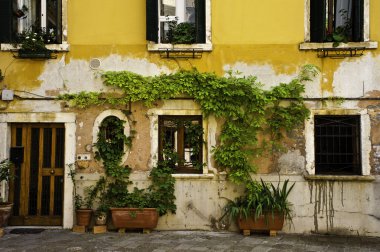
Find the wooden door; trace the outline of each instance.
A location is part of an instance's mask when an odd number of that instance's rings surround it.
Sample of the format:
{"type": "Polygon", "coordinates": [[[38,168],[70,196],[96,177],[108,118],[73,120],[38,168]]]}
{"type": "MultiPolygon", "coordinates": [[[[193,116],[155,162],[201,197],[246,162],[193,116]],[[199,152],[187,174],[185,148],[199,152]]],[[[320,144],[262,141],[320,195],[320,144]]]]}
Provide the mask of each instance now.
{"type": "Polygon", "coordinates": [[[63,205],[64,158],[65,134],[64,124],[13,124],[11,128],[12,135],[11,142],[11,158],[17,160],[15,166],[14,173],[16,177],[10,186],[10,199],[14,204],[13,215],[10,219],[10,225],[37,226],[47,226],[51,225],[58,226],[62,225],[63,205]],[[20,156],[19,160],[16,156],[20,156]]]}

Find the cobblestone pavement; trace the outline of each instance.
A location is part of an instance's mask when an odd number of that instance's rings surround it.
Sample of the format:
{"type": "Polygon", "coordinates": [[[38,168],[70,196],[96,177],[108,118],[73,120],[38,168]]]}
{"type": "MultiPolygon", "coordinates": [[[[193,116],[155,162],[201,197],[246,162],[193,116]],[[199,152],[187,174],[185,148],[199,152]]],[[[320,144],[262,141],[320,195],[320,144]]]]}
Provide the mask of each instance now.
{"type": "Polygon", "coordinates": [[[276,237],[254,234],[250,236],[244,236],[238,233],[228,232],[184,231],[155,231],[149,234],[144,234],[136,232],[118,233],[114,232],[110,232],[103,234],[92,234],[88,233],[84,234],[74,233],[67,230],[46,230],[39,234],[9,234],[9,230],[6,230],[6,234],[0,240],[0,251],[4,252],[11,251],[37,251],[41,252],[46,251],[137,251],[141,252],[150,251],[158,252],[171,251],[250,251],[254,252],[269,251],[273,252],[282,251],[342,251],[346,252],[355,251],[380,251],[380,238],[360,237],[327,236],[317,235],[298,235],[280,234],[276,237]]]}

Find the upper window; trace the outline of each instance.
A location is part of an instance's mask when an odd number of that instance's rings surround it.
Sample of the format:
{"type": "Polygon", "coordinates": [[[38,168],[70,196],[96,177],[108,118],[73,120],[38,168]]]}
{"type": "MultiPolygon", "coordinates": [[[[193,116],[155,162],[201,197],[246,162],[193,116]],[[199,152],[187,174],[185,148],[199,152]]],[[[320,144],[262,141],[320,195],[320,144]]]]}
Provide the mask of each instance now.
{"type": "Polygon", "coordinates": [[[176,173],[202,173],[203,169],[202,152],[203,148],[203,137],[202,116],[159,116],[159,160],[166,160],[172,167],[176,173]]]}
{"type": "Polygon", "coordinates": [[[206,0],[146,0],[146,21],[147,25],[146,34],[146,40],[158,43],[206,43],[206,0]],[[176,36],[181,38],[177,41],[176,36]]]}
{"type": "Polygon", "coordinates": [[[310,42],[359,42],[364,41],[364,0],[310,0],[310,42]]]}
{"type": "Polygon", "coordinates": [[[322,115],[314,117],[315,127],[314,131],[315,137],[315,174],[350,175],[361,175],[361,164],[360,127],[360,115],[338,116],[323,116],[322,115]]]}
{"type": "Polygon", "coordinates": [[[17,35],[25,31],[43,32],[49,34],[49,39],[44,42],[49,43],[54,43],[58,44],[62,42],[62,0],[0,0],[0,42],[7,43],[17,41],[17,35]]]}

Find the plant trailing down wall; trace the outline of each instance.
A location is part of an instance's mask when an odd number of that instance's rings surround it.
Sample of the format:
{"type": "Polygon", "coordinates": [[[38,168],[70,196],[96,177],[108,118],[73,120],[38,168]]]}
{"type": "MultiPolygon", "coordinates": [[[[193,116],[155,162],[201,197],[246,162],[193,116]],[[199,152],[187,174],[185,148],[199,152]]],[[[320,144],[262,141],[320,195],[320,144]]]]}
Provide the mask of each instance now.
{"type": "Polygon", "coordinates": [[[164,162],[159,162],[151,171],[150,176],[152,183],[147,189],[139,189],[135,186],[131,192],[128,187],[131,183],[129,179],[131,168],[122,164],[122,158],[125,153],[124,146],[131,147],[133,132],[128,138],[124,134],[124,125],[125,121],[121,120],[114,116],[109,116],[103,120],[100,126],[95,146],[97,149],[95,158],[103,161],[106,177],[99,180],[95,186],[89,190],[88,201],[93,201],[99,196],[99,206],[98,211],[103,211],[109,207],[123,207],[146,208],[156,208],[160,215],[165,215],[168,211],[175,213],[176,209],[174,191],[174,186],[175,180],[171,175],[171,171],[170,167],[166,166],[164,162]],[[104,192],[99,194],[100,190],[104,192]]]}
{"type": "Polygon", "coordinates": [[[128,71],[106,72],[102,74],[105,85],[119,88],[123,90],[124,96],[118,99],[112,98],[102,98],[102,93],[90,92],[81,92],[77,94],[68,94],[60,96],[59,98],[70,102],[72,106],[77,106],[81,108],[92,105],[101,105],[106,103],[115,104],[125,104],[130,101],[143,101],[146,106],[152,106],[154,101],[174,98],[184,94],[191,96],[199,104],[205,116],[212,115],[225,120],[220,137],[220,144],[215,147],[213,152],[215,160],[219,168],[227,170],[231,180],[238,183],[250,181],[249,173],[257,171],[257,166],[252,160],[271,150],[279,150],[281,146],[280,141],[285,131],[291,130],[303,123],[309,115],[309,111],[304,104],[302,94],[304,90],[303,82],[309,80],[319,72],[313,65],[305,65],[301,70],[299,76],[288,83],[281,83],[270,90],[264,90],[262,85],[253,76],[243,77],[236,76],[231,72],[225,77],[220,77],[213,73],[201,73],[195,69],[190,71],[181,70],[172,74],[163,74],[158,76],[146,77],[128,71]],[[262,134],[267,135],[266,141],[260,141],[258,136],[262,134]]]}

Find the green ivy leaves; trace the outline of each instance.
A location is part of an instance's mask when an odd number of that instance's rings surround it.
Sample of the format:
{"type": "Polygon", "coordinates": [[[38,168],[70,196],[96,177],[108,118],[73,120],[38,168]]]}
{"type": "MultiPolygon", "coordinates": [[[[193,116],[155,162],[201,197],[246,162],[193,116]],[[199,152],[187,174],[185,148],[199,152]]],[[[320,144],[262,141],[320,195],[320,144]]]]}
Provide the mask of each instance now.
{"type": "MultiPolygon", "coordinates": [[[[249,173],[258,169],[251,160],[255,157],[261,156],[268,150],[278,149],[279,142],[283,136],[284,130],[291,130],[302,124],[309,115],[309,111],[303,102],[302,94],[305,90],[303,82],[310,80],[319,72],[313,65],[305,65],[301,70],[299,75],[288,84],[282,83],[270,90],[264,90],[255,77],[238,77],[229,72],[227,76],[220,77],[213,73],[201,73],[194,69],[190,71],[181,70],[172,74],[162,74],[158,76],[146,77],[127,71],[111,72],[106,72],[102,74],[105,85],[120,88],[124,94],[123,98],[113,100],[113,104],[124,104],[128,101],[143,101],[146,106],[150,107],[155,100],[174,98],[184,94],[192,97],[200,105],[205,116],[214,115],[218,118],[223,118],[225,122],[220,137],[220,144],[214,147],[213,154],[219,168],[228,170],[230,178],[235,182],[246,182],[250,180],[249,173]],[[259,134],[268,134],[270,139],[266,141],[258,141],[259,134]]],[[[64,95],[59,98],[68,101],[81,108],[91,105],[98,105],[109,101],[101,98],[100,94],[91,92],[87,93],[82,92],[76,95],[64,95]]]]}

